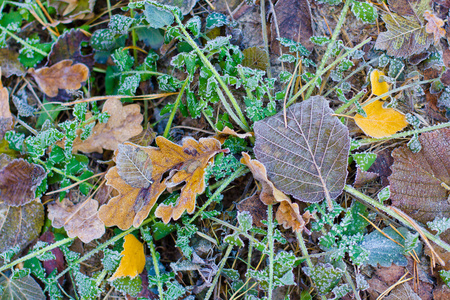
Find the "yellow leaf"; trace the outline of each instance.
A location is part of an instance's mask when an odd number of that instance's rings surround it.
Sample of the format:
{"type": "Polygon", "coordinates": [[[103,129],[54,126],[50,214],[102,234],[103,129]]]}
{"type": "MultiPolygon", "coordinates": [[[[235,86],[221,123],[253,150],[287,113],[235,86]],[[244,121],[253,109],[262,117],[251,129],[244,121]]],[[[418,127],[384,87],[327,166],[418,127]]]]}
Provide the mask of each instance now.
{"type": "MultiPolygon", "coordinates": [[[[371,72],[370,77],[371,82],[372,92],[374,95],[379,96],[389,91],[389,84],[386,82],[380,82],[380,76],[385,76],[384,72],[383,72],[376,69],[375,70],[371,72]]],[[[386,96],[382,98],[384,100],[388,97],[386,96]]]]}
{"type": "Polygon", "coordinates": [[[124,237],[125,241],[123,245],[124,250],[121,253],[122,257],[119,266],[116,271],[109,280],[110,281],[120,277],[124,277],[128,276],[134,278],[144,270],[145,264],[145,257],[143,244],[132,234],[128,234],[128,235],[124,237]]]}
{"type": "Polygon", "coordinates": [[[392,108],[383,108],[383,101],[378,100],[363,107],[368,117],[363,117],[362,115],[358,114],[355,115],[354,119],[357,125],[363,130],[365,134],[375,138],[380,138],[389,136],[405,128],[408,124],[405,115],[397,111],[392,108]]]}

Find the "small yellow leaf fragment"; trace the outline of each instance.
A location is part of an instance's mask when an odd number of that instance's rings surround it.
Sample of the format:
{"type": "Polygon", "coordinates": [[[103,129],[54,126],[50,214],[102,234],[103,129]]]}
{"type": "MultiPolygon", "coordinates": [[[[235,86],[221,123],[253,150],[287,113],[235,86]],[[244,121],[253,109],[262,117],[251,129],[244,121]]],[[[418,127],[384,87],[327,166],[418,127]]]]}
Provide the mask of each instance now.
{"type": "MultiPolygon", "coordinates": [[[[385,76],[384,72],[383,72],[376,69],[375,70],[371,72],[370,77],[372,92],[374,95],[379,96],[389,91],[389,84],[386,82],[380,82],[380,76],[385,76]]],[[[385,100],[388,96],[385,96],[381,99],[385,100]]]]}
{"type": "Polygon", "coordinates": [[[128,235],[124,237],[125,241],[123,245],[124,250],[121,253],[122,257],[119,266],[116,271],[109,280],[110,281],[120,277],[124,277],[128,276],[133,278],[140,274],[144,270],[145,264],[145,257],[143,244],[132,234],[128,234],[128,235]]]}
{"type": "Polygon", "coordinates": [[[383,108],[383,101],[378,100],[363,107],[368,117],[363,117],[362,115],[358,114],[355,115],[354,120],[359,127],[364,131],[364,133],[374,138],[380,138],[389,136],[405,128],[408,124],[405,115],[399,112],[392,108],[383,108]]]}

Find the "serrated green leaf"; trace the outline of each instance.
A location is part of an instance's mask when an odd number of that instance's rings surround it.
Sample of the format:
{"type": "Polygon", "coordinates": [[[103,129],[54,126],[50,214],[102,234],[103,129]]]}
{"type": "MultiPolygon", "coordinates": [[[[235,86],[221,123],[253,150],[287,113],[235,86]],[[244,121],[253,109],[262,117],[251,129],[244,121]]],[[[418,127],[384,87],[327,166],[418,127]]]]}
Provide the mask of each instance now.
{"type": "Polygon", "coordinates": [[[373,5],[372,3],[354,1],[352,4],[352,11],[355,16],[364,23],[373,24],[375,23],[378,17],[378,14],[376,9],[373,5]]]}
{"type": "Polygon", "coordinates": [[[216,27],[222,27],[222,26],[227,24],[228,23],[227,18],[224,14],[214,12],[210,14],[209,14],[206,19],[206,29],[208,30],[212,29],[216,27]]]}
{"type": "Polygon", "coordinates": [[[331,291],[337,284],[340,280],[343,274],[344,274],[344,270],[339,269],[334,267],[330,264],[324,264],[320,263],[313,267],[314,268],[304,267],[303,269],[308,276],[312,279],[318,290],[319,294],[324,295],[331,291]]]}

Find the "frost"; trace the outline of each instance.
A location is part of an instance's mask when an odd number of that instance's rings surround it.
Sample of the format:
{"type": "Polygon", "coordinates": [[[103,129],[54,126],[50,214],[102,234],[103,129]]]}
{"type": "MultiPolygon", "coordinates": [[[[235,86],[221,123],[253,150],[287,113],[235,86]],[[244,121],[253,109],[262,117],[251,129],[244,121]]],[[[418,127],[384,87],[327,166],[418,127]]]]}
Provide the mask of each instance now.
{"type": "Polygon", "coordinates": [[[427,222],[427,225],[431,230],[436,231],[438,236],[450,228],[450,218],[440,217],[436,217],[433,221],[427,222]]]}
{"type": "Polygon", "coordinates": [[[74,270],[74,275],[78,293],[82,299],[94,299],[98,297],[102,292],[102,289],[96,285],[96,280],[85,275],[78,270],[74,270]]]}
{"type": "Polygon", "coordinates": [[[409,142],[407,144],[408,148],[414,153],[419,153],[422,148],[419,138],[418,134],[414,134],[411,138],[409,142]]]}
{"type": "Polygon", "coordinates": [[[111,21],[110,19],[109,27],[114,33],[119,34],[128,34],[128,32],[134,20],[131,18],[123,15],[117,14],[112,16],[111,21]]]}
{"type": "MultiPolygon", "coordinates": [[[[291,285],[295,285],[294,275],[292,271],[297,261],[296,256],[291,252],[281,251],[274,257],[273,280],[273,288],[281,286],[291,285]]],[[[246,277],[251,277],[258,281],[261,286],[266,290],[269,286],[269,269],[268,265],[265,269],[258,271],[250,269],[246,272],[246,277]]]]}
{"type": "Polygon", "coordinates": [[[188,21],[186,24],[186,28],[192,33],[194,37],[198,37],[200,33],[201,25],[201,21],[199,16],[196,16],[192,18],[188,20],[188,21]]]}
{"type": "Polygon", "coordinates": [[[239,231],[235,231],[235,232],[229,235],[225,236],[224,241],[229,244],[241,247],[244,245],[243,241],[241,240],[239,236],[241,233],[245,233],[252,228],[252,217],[250,213],[246,211],[242,212],[238,212],[237,218],[239,225],[239,231]]]}
{"type": "Polygon", "coordinates": [[[365,23],[374,24],[378,17],[378,14],[376,9],[373,5],[372,3],[354,1],[352,5],[352,11],[355,16],[360,20],[365,23]]]}
{"type": "Polygon", "coordinates": [[[16,244],[16,245],[8,250],[1,253],[0,252],[0,257],[3,259],[5,264],[9,263],[13,256],[14,257],[20,250],[20,249],[19,245],[16,244]]]}
{"type": "Polygon", "coordinates": [[[334,297],[330,300],[337,300],[341,299],[351,291],[349,284],[343,284],[333,288],[332,292],[334,295],[334,297]]]}
{"type": "Polygon", "coordinates": [[[437,103],[437,107],[442,108],[450,109],[450,86],[448,87],[446,87],[439,97],[437,103]]]}
{"type": "Polygon", "coordinates": [[[172,282],[173,281],[169,281],[166,285],[167,289],[168,290],[164,291],[164,295],[163,299],[172,300],[176,300],[178,299],[186,293],[186,289],[180,284],[176,281],[172,282]]]}
{"type": "Polygon", "coordinates": [[[225,15],[218,13],[215,12],[208,15],[206,21],[206,29],[208,30],[212,29],[216,27],[222,27],[222,26],[227,24],[228,23],[227,18],[225,15]]]}
{"type": "Polygon", "coordinates": [[[284,54],[282,55],[277,59],[281,62],[293,63],[297,60],[296,59],[293,55],[288,54],[284,54]]]}
{"type": "Polygon", "coordinates": [[[119,264],[122,256],[118,251],[112,250],[108,248],[104,250],[104,258],[102,259],[102,263],[105,270],[111,272],[115,271],[119,264]]]}
{"type": "Polygon", "coordinates": [[[165,8],[167,7],[159,7],[153,3],[149,2],[145,2],[145,6],[144,15],[150,27],[157,29],[170,25],[174,22],[174,17],[172,13],[165,8]]]}
{"type": "Polygon", "coordinates": [[[390,198],[390,188],[388,185],[381,190],[380,191],[377,195],[378,200],[382,203],[390,198]]]}
{"type": "Polygon", "coordinates": [[[135,93],[137,88],[138,88],[140,81],[140,75],[138,74],[133,74],[133,75],[125,77],[125,78],[120,85],[119,89],[118,90],[118,94],[124,95],[128,95],[133,96],[135,93]]]}
{"type": "Polygon", "coordinates": [[[197,226],[190,224],[188,224],[181,227],[178,226],[177,234],[177,238],[175,246],[180,248],[184,255],[188,258],[190,258],[193,252],[192,248],[189,244],[191,239],[198,230],[197,226]]]}
{"type": "Polygon", "coordinates": [[[129,295],[133,297],[136,297],[142,289],[142,280],[140,276],[137,276],[133,278],[128,277],[124,277],[118,278],[112,281],[111,280],[111,285],[117,289],[117,290],[125,295],[129,295]]]}
{"type": "Polygon", "coordinates": [[[331,291],[337,284],[340,280],[344,272],[345,271],[338,268],[334,268],[331,264],[322,264],[320,263],[312,268],[306,267],[303,268],[303,271],[310,277],[317,287],[319,294],[323,295],[331,291]]]}
{"type": "Polygon", "coordinates": [[[353,158],[357,164],[363,171],[367,171],[370,167],[375,161],[377,157],[378,156],[374,153],[357,153],[352,155],[353,158]]]}
{"type": "Polygon", "coordinates": [[[33,116],[36,110],[35,108],[29,105],[27,99],[27,95],[25,89],[21,89],[16,95],[13,95],[13,102],[16,107],[18,111],[18,115],[24,117],[28,117],[33,116]]]}
{"type": "Polygon", "coordinates": [[[329,38],[325,36],[312,36],[310,39],[312,43],[313,43],[319,46],[323,46],[327,44],[331,41],[330,38],[329,38]]]}
{"type": "MultiPolygon", "coordinates": [[[[42,261],[55,260],[56,258],[54,254],[50,251],[46,251],[46,252],[40,254],[36,256],[40,261],[42,261]]],[[[35,245],[33,246],[32,251],[33,252],[39,251],[40,250],[48,246],[48,243],[41,241],[37,241],[35,245]]]]}

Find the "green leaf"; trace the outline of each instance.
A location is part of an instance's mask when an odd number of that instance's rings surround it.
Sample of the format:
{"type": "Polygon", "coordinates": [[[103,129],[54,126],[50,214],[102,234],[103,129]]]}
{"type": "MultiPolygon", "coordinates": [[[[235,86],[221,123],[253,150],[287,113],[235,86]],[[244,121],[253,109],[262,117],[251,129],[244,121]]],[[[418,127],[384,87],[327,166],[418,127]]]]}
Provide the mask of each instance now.
{"type": "Polygon", "coordinates": [[[20,151],[22,151],[23,147],[23,144],[25,140],[25,134],[21,133],[17,133],[14,131],[10,131],[6,132],[4,137],[5,139],[9,144],[9,148],[13,150],[20,151]]]}
{"type": "Polygon", "coordinates": [[[172,13],[169,11],[161,7],[159,7],[149,2],[145,2],[145,6],[144,15],[150,27],[157,29],[162,28],[165,26],[171,25],[174,21],[174,17],[172,13]]]}
{"type": "Polygon", "coordinates": [[[114,272],[120,263],[121,258],[121,254],[117,251],[106,248],[103,252],[104,256],[102,260],[102,263],[105,270],[110,272],[114,272]]]}
{"type": "Polygon", "coordinates": [[[411,252],[418,247],[419,242],[420,244],[419,237],[419,233],[412,234],[411,232],[407,232],[406,236],[403,237],[405,237],[403,253],[406,255],[410,252],[411,252]]]}
{"type": "Polygon", "coordinates": [[[15,245],[15,246],[8,249],[3,252],[0,253],[0,256],[3,260],[5,264],[9,263],[12,258],[21,250],[19,246],[20,245],[15,245]]]}
{"type": "Polygon", "coordinates": [[[88,103],[86,102],[82,103],[79,103],[75,105],[74,104],[73,113],[74,117],[78,120],[84,122],[85,120],[86,113],[88,108],[88,103]]]}
{"type": "Polygon", "coordinates": [[[163,45],[164,41],[164,35],[162,34],[160,29],[157,29],[149,27],[139,27],[135,29],[135,33],[137,34],[139,40],[144,42],[146,46],[148,46],[155,50],[158,49],[163,45]]]}
{"type": "Polygon", "coordinates": [[[341,299],[345,296],[351,291],[351,286],[350,288],[349,284],[342,284],[333,288],[332,292],[334,295],[335,296],[331,299],[333,300],[337,300],[341,299]]]}
{"type": "MultiPolygon", "coordinates": [[[[24,66],[28,68],[35,67],[39,62],[43,60],[46,56],[34,51],[33,49],[26,46],[25,46],[19,51],[20,53],[18,59],[24,66]]],[[[39,40],[40,39],[30,40],[27,38],[26,40],[33,46],[38,49],[48,53],[50,52],[52,45],[51,43],[40,43],[39,40]]]]}
{"type": "Polygon", "coordinates": [[[191,239],[199,229],[196,226],[191,224],[188,224],[182,227],[178,225],[177,226],[177,238],[175,246],[180,248],[184,255],[188,258],[190,258],[193,252],[192,248],[189,244],[191,239]]]}
{"type": "Polygon", "coordinates": [[[440,270],[439,273],[441,278],[445,283],[449,288],[450,286],[450,271],[442,270],[440,270]]]}
{"type": "Polygon", "coordinates": [[[319,46],[323,46],[330,42],[331,41],[330,38],[329,38],[325,36],[312,36],[310,39],[311,42],[319,46]]]}
{"type": "Polygon", "coordinates": [[[75,269],[73,273],[74,273],[75,280],[77,288],[78,293],[82,299],[95,299],[101,294],[102,290],[101,288],[97,286],[96,281],[96,280],[87,276],[82,273],[77,269],[75,269]]]}
{"type": "Polygon", "coordinates": [[[155,240],[155,241],[159,240],[163,238],[174,231],[175,231],[176,228],[177,227],[172,224],[166,224],[160,221],[157,221],[151,224],[151,225],[153,237],[155,240]]]}
{"type": "Polygon", "coordinates": [[[109,24],[109,29],[115,33],[116,34],[120,34],[120,35],[124,34],[128,34],[128,32],[130,28],[134,21],[134,19],[121,14],[116,14],[111,17],[109,24]]]}
{"type": "Polygon", "coordinates": [[[370,167],[375,161],[377,157],[378,156],[374,153],[354,153],[356,154],[352,154],[352,156],[355,161],[360,168],[360,169],[367,172],[370,167]]]}
{"type": "Polygon", "coordinates": [[[354,1],[352,4],[352,11],[355,16],[360,20],[365,23],[374,24],[378,18],[378,14],[376,9],[373,5],[372,3],[354,1]]]}
{"type": "Polygon", "coordinates": [[[377,195],[378,200],[382,203],[390,198],[390,188],[388,185],[381,190],[380,191],[377,195]]]}
{"type": "Polygon", "coordinates": [[[44,155],[47,148],[48,147],[55,144],[57,141],[62,140],[65,136],[63,133],[53,128],[51,128],[46,130],[42,131],[36,136],[30,136],[25,140],[25,144],[27,148],[29,155],[36,157],[40,157],[44,155]]]}
{"type": "Polygon", "coordinates": [[[212,29],[216,27],[222,27],[222,26],[227,24],[228,23],[227,18],[224,14],[214,12],[210,14],[209,14],[206,19],[206,29],[208,30],[212,29]]]}
{"type": "Polygon", "coordinates": [[[345,271],[334,267],[330,264],[324,264],[320,263],[312,268],[304,267],[303,270],[312,280],[316,286],[320,295],[324,295],[331,291],[338,283],[345,271]]]}
{"type": "Polygon", "coordinates": [[[110,282],[112,286],[118,290],[120,292],[125,295],[129,295],[132,297],[136,297],[142,289],[142,281],[140,276],[137,276],[133,278],[131,278],[127,276],[128,277],[121,277],[114,280],[110,282]]]}
{"type": "Polygon", "coordinates": [[[433,221],[427,222],[427,225],[431,230],[436,231],[438,236],[450,228],[450,218],[440,217],[436,217],[433,221]]]}
{"type": "Polygon", "coordinates": [[[197,38],[199,36],[201,28],[201,21],[199,16],[194,16],[194,17],[190,19],[186,22],[185,27],[191,32],[193,36],[197,38]]]}

